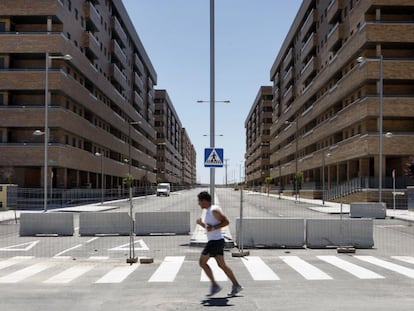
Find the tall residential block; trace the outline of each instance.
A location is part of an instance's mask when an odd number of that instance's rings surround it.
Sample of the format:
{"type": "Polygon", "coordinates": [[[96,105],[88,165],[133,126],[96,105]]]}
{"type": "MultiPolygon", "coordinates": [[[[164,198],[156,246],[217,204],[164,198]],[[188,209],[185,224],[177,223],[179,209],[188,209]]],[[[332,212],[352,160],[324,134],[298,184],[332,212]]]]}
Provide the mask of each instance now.
{"type": "Polygon", "coordinates": [[[245,122],[246,136],[246,145],[245,166],[246,182],[249,186],[262,185],[264,182],[266,177],[270,176],[269,154],[270,142],[270,129],[272,125],[272,86],[261,86],[248,115],[245,122]]]}
{"type": "Polygon", "coordinates": [[[182,184],[183,180],[182,168],[183,162],[183,157],[181,153],[182,145],[182,134],[181,136],[182,127],[181,122],[176,112],[173,104],[166,90],[155,90],[155,128],[157,132],[157,136],[156,140],[157,146],[157,176],[158,182],[169,182],[177,185],[182,184]]]}
{"type": "MultiPolygon", "coordinates": [[[[405,0],[304,0],[294,20],[271,69],[270,76],[273,86],[273,124],[271,128],[270,155],[271,177],[278,183],[291,185],[296,172],[303,174],[303,188],[314,190],[313,197],[321,197],[321,186],[325,183],[328,191],[341,184],[348,194],[361,189],[371,189],[373,194],[377,193],[381,174],[387,198],[391,198],[392,170],[396,171],[397,187],[403,187],[412,182],[404,177],[404,170],[414,152],[414,2],[405,0]],[[382,141],[382,153],[380,147],[382,141]]],[[[370,199],[378,199],[375,195],[370,199]]]]}
{"type": "Polygon", "coordinates": [[[184,185],[196,185],[196,153],[195,148],[190,139],[187,131],[184,127],[182,130],[182,145],[181,149],[182,161],[182,180],[184,185]]]}
{"type": "Polygon", "coordinates": [[[154,119],[154,86],[157,80],[157,75],[121,0],[45,0],[37,1],[15,0],[1,0],[0,7],[0,166],[7,173],[10,181],[24,187],[39,187],[43,185],[44,168],[44,136],[34,136],[33,132],[43,133],[45,125],[45,97],[48,104],[48,126],[50,131],[48,149],[48,177],[52,186],[60,188],[88,187],[99,188],[102,168],[105,188],[120,187],[125,176],[131,171],[136,184],[146,181],[155,182],[156,154],[154,119]],[[72,60],[63,60],[62,55],[71,55],[72,60]],[[48,93],[45,95],[46,81],[48,81],[48,93]],[[97,155],[103,155],[102,161],[97,155]]]}

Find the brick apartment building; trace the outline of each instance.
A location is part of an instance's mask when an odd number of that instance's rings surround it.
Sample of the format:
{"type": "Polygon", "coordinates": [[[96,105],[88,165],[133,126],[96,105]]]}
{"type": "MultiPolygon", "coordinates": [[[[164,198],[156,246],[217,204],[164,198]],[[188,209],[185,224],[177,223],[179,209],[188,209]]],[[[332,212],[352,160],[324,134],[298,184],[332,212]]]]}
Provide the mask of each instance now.
{"type": "MultiPolygon", "coordinates": [[[[382,175],[383,198],[388,202],[391,198],[392,173],[394,169],[398,188],[403,188],[413,182],[404,175],[405,168],[414,152],[414,82],[414,2],[401,0],[304,0],[294,20],[270,71],[270,78],[273,83],[273,114],[270,135],[270,174],[276,185],[283,185],[286,190],[292,189],[294,177],[297,172],[303,175],[302,188],[307,195],[320,198],[325,184],[325,195],[334,200],[340,184],[348,200],[377,200],[379,195],[379,176],[382,175]],[[380,138],[382,143],[382,154],[380,146],[380,138]],[[382,166],[382,174],[378,172],[382,166]]],[[[266,152],[261,143],[268,141],[267,135],[258,138],[260,128],[251,128],[257,115],[253,114],[257,107],[257,99],[246,121],[247,145],[246,163],[247,181],[260,181],[259,170],[265,171],[266,164],[255,164],[266,152]]]]}
{"type": "Polygon", "coordinates": [[[270,129],[272,125],[272,101],[273,95],[271,86],[261,86],[245,122],[246,136],[246,159],[245,166],[246,182],[249,186],[262,185],[264,182],[265,178],[270,176],[269,156],[270,140],[270,129]]]}
{"type": "Polygon", "coordinates": [[[182,125],[174,106],[166,90],[155,90],[155,128],[157,132],[157,137],[156,141],[157,145],[157,174],[158,182],[169,182],[173,184],[182,184],[183,180],[183,156],[181,152],[182,150],[182,125]]]}
{"type": "Polygon", "coordinates": [[[271,69],[270,76],[273,86],[273,122],[270,133],[270,175],[276,183],[291,187],[295,172],[303,173],[303,188],[317,190],[312,195],[321,197],[322,176],[325,175],[326,189],[335,190],[335,185],[346,185],[347,195],[363,188],[372,190],[371,200],[379,198],[375,189],[379,184],[380,154],[379,144],[382,139],[382,174],[385,199],[390,199],[391,175],[395,168],[398,187],[404,188],[410,181],[404,177],[404,169],[414,151],[414,22],[412,17],[414,13],[414,1],[401,0],[304,0],[284,41],[271,69]],[[383,124],[383,137],[379,136],[381,119],[383,124]],[[382,105],[383,118],[379,117],[382,105]]]}
{"type": "Polygon", "coordinates": [[[181,134],[182,138],[181,140],[182,142],[181,152],[182,158],[182,180],[184,185],[196,185],[196,152],[194,147],[185,128],[182,128],[181,134]]]}
{"type": "MultiPolygon", "coordinates": [[[[44,136],[33,136],[36,130],[44,131],[45,113],[46,63],[50,64],[48,72],[49,122],[48,169],[49,182],[55,188],[100,187],[101,168],[103,168],[105,189],[120,187],[125,176],[130,170],[137,185],[146,182],[156,183],[157,151],[154,118],[154,86],[157,81],[157,75],[121,0],[44,0],[40,1],[2,0],[0,6],[0,169],[0,182],[9,181],[24,187],[43,187],[44,165],[44,136]],[[71,55],[72,60],[62,60],[61,55],[71,55]],[[47,62],[46,53],[50,56],[47,62]]],[[[181,175],[177,168],[174,173],[181,175]]]]}

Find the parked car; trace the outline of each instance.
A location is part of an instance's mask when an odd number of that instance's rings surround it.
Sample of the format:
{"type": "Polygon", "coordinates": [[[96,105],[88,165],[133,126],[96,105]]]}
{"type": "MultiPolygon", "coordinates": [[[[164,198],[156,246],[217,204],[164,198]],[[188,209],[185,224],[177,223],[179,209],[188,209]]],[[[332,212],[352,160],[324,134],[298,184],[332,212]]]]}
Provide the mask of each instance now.
{"type": "Polygon", "coordinates": [[[159,196],[163,195],[168,196],[170,195],[170,183],[159,183],[157,186],[156,195],[159,196]]]}

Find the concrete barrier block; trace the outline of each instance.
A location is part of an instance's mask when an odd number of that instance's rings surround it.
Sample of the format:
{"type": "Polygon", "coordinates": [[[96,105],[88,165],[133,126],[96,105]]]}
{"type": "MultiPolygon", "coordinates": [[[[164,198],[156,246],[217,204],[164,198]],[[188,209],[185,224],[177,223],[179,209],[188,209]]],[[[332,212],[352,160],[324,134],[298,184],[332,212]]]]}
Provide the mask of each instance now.
{"type": "Polygon", "coordinates": [[[129,235],[131,228],[131,218],[127,212],[87,212],[79,214],[79,235],[85,235],[108,234],[129,235]]]}
{"type": "Polygon", "coordinates": [[[74,231],[74,222],[72,213],[63,213],[56,212],[52,213],[20,213],[20,225],[19,232],[20,236],[27,236],[41,234],[52,234],[69,236],[73,235],[74,231]]]}
{"type": "Polygon", "coordinates": [[[137,235],[162,234],[170,233],[175,234],[189,234],[191,230],[190,227],[190,212],[139,212],[135,214],[135,232],[137,235]]]}
{"type": "Polygon", "coordinates": [[[306,222],[306,243],[308,248],[321,248],[345,246],[351,246],[355,248],[372,248],[374,245],[373,230],[373,219],[345,219],[341,220],[337,219],[308,219],[306,222]]]}
{"type": "Polygon", "coordinates": [[[280,218],[243,218],[242,229],[243,232],[240,231],[240,221],[239,217],[236,221],[236,228],[237,238],[236,240],[239,245],[242,240],[243,242],[243,246],[248,248],[255,247],[282,248],[303,248],[305,244],[305,219],[300,219],[288,218],[284,219],[280,218]]]}
{"type": "Polygon", "coordinates": [[[358,202],[354,203],[351,203],[350,206],[350,214],[349,214],[351,218],[377,218],[384,219],[386,216],[386,205],[385,203],[375,202],[358,202]]]}

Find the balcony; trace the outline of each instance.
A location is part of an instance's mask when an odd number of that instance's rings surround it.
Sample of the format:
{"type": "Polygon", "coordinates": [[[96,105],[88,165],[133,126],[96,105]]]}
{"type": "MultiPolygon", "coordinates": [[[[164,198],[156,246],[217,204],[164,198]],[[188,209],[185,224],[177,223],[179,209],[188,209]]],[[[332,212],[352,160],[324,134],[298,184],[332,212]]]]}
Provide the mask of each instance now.
{"type": "Polygon", "coordinates": [[[327,39],[327,47],[329,51],[332,51],[336,52],[342,46],[343,30],[343,24],[337,23],[333,28],[328,34],[327,39]]]}
{"type": "Polygon", "coordinates": [[[144,69],[144,66],[138,55],[138,54],[135,53],[134,56],[134,65],[138,71],[140,71],[143,75],[145,71],[144,69]]]}
{"type": "Polygon", "coordinates": [[[92,31],[99,31],[101,17],[92,2],[85,2],[84,5],[84,11],[86,22],[86,26],[87,30],[92,31]]]}
{"type": "Polygon", "coordinates": [[[2,33],[1,38],[0,53],[26,53],[29,51],[33,53],[40,53],[44,54],[47,49],[50,53],[54,53],[59,54],[63,51],[67,41],[63,33],[53,33],[49,34],[43,33],[34,33],[30,34],[26,33],[25,34],[21,33],[18,34],[14,33],[2,33]]]}
{"type": "Polygon", "coordinates": [[[302,48],[301,49],[301,59],[302,61],[305,60],[310,53],[315,51],[318,43],[317,42],[317,35],[314,33],[312,33],[304,44],[302,48]]]}
{"type": "Polygon", "coordinates": [[[126,77],[118,67],[116,64],[111,64],[111,68],[110,72],[112,83],[116,84],[122,88],[124,90],[128,88],[127,85],[126,77]]]}
{"type": "Polygon", "coordinates": [[[126,55],[116,40],[113,39],[111,42],[111,52],[118,60],[123,66],[125,68],[127,61],[126,55]]]}
{"type": "Polygon", "coordinates": [[[134,82],[135,86],[137,86],[140,91],[141,89],[141,92],[144,92],[144,84],[140,76],[136,73],[134,75],[134,82]]]}
{"type": "Polygon", "coordinates": [[[283,61],[283,63],[282,68],[284,69],[292,62],[293,58],[293,48],[290,48],[288,52],[283,61]]]}
{"type": "Polygon", "coordinates": [[[293,67],[290,67],[288,71],[284,74],[283,79],[283,86],[289,85],[289,84],[293,78],[293,67]]]}
{"type": "Polygon", "coordinates": [[[136,104],[139,109],[138,109],[141,114],[145,111],[144,102],[141,96],[138,92],[134,91],[134,103],[136,104]]]}
{"type": "Polygon", "coordinates": [[[301,33],[302,38],[307,35],[312,26],[317,22],[317,11],[314,9],[313,8],[307,17],[300,31],[301,33]]]}
{"type": "Polygon", "coordinates": [[[414,23],[368,23],[363,25],[362,29],[364,29],[366,33],[366,38],[367,42],[381,42],[385,43],[389,42],[394,43],[400,43],[413,42],[414,38],[413,36],[414,32],[414,23]]]}
{"type": "Polygon", "coordinates": [[[341,11],[343,8],[344,7],[343,0],[331,0],[331,1],[327,9],[327,19],[328,23],[333,23],[337,19],[340,17],[341,11]]]}
{"type": "Polygon", "coordinates": [[[96,59],[99,58],[100,50],[100,44],[93,34],[90,32],[84,32],[82,45],[85,50],[86,50],[86,54],[88,58],[96,59]]]}
{"type": "Polygon", "coordinates": [[[112,18],[112,22],[111,24],[114,36],[118,38],[120,40],[120,44],[124,47],[128,44],[127,36],[120,23],[116,17],[114,15],[112,18]]]}
{"type": "Polygon", "coordinates": [[[303,68],[301,71],[301,81],[305,81],[311,74],[317,70],[317,62],[315,57],[312,57],[308,62],[303,68]]]}
{"type": "Polygon", "coordinates": [[[292,98],[293,94],[293,85],[290,85],[290,86],[285,92],[283,96],[282,102],[283,101],[285,103],[289,101],[292,98]]]}

